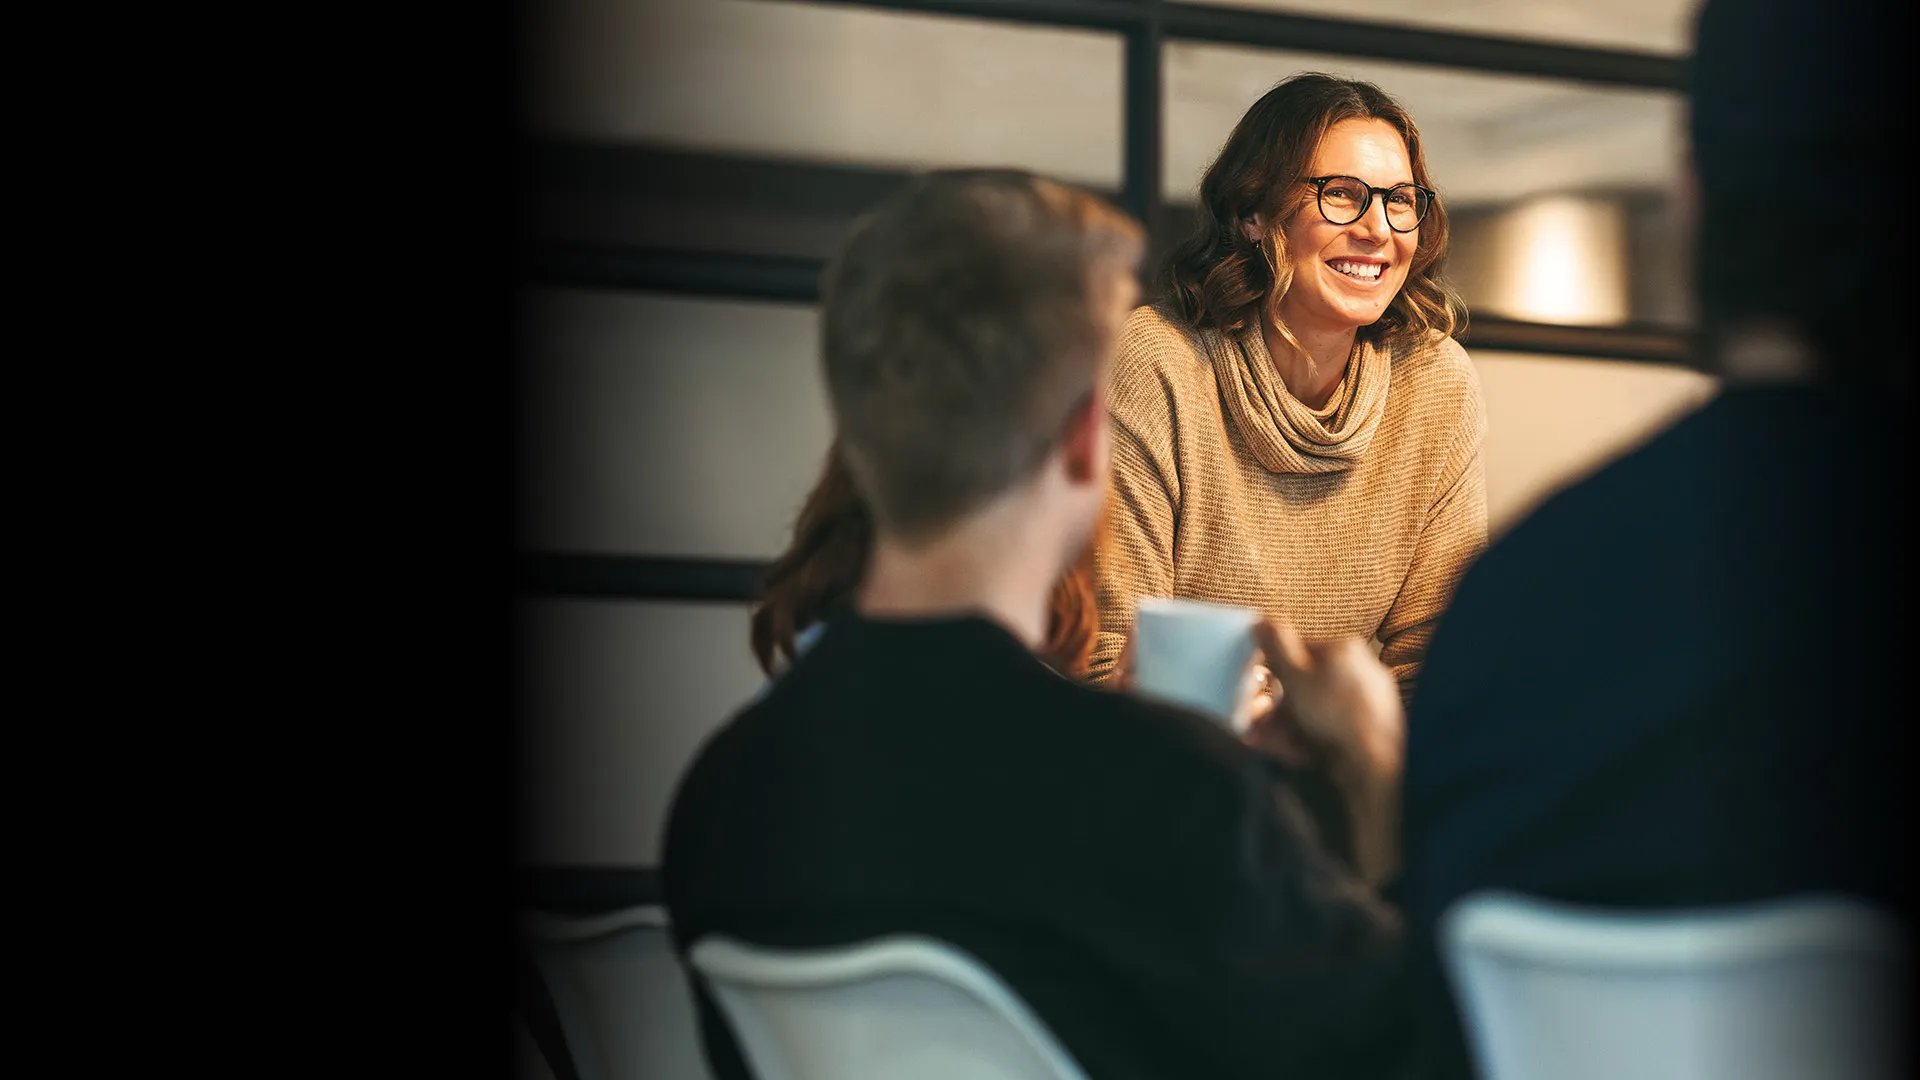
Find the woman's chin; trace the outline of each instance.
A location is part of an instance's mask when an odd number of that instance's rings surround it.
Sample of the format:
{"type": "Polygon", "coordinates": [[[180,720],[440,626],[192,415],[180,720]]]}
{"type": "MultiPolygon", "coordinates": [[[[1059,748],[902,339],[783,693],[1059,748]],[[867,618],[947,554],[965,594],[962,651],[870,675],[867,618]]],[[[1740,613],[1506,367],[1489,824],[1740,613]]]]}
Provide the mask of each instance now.
{"type": "Polygon", "coordinates": [[[1385,315],[1386,305],[1370,306],[1364,308],[1344,310],[1341,314],[1346,329],[1357,330],[1372,325],[1385,315]]]}
{"type": "Polygon", "coordinates": [[[1338,332],[1351,332],[1373,324],[1382,318],[1390,306],[1390,295],[1385,302],[1373,302],[1353,303],[1350,298],[1335,299],[1323,296],[1320,303],[1290,312],[1283,306],[1280,314],[1297,333],[1303,330],[1338,332]]]}

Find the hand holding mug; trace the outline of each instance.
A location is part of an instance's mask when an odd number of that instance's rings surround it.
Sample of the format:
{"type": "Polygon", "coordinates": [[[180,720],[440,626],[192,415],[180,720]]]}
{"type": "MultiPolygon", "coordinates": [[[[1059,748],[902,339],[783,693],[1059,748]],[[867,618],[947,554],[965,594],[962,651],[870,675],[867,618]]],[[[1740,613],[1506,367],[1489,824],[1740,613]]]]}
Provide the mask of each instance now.
{"type": "Polygon", "coordinates": [[[1290,628],[1263,620],[1254,627],[1255,638],[1280,687],[1273,710],[1247,732],[1247,742],[1295,765],[1327,764],[1360,769],[1375,777],[1398,777],[1404,752],[1405,718],[1396,681],[1367,645],[1357,638],[1307,644],[1290,628]]]}

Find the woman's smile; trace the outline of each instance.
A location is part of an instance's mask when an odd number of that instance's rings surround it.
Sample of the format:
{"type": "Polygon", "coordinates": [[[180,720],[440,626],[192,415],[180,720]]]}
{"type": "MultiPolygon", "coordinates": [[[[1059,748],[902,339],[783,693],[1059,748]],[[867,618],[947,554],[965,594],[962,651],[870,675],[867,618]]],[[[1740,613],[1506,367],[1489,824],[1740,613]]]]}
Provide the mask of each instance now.
{"type": "Polygon", "coordinates": [[[1384,272],[1390,264],[1388,260],[1367,256],[1352,256],[1328,260],[1326,264],[1338,273],[1360,287],[1369,288],[1377,287],[1381,282],[1384,272]]]}

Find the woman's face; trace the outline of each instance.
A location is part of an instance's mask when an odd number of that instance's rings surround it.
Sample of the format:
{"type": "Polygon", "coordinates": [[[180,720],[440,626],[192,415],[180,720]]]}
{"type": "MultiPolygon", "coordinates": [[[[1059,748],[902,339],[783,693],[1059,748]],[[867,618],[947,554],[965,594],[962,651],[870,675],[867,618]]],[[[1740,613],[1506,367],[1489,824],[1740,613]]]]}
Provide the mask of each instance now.
{"type": "MultiPolygon", "coordinates": [[[[1405,283],[1418,242],[1418,230],[1401,234],[1389,228],[1385,196],[1375,196],[1364,214],[1348,225],[1330,224],[1320,210],[1311,185],[1301,184],[1305,202],[1282,226],[1293,264],[1293,282],[1279,304],[1279,313],[1295,335],[1351,331],[1378,321],[1405,283]]],[[[1415,182],[1406,143],[1399,132],[1385,120],[1346,120],[1331,126],[1317,150],[1308,176],[1349,176],[1377,189],[1415,182]]]]}

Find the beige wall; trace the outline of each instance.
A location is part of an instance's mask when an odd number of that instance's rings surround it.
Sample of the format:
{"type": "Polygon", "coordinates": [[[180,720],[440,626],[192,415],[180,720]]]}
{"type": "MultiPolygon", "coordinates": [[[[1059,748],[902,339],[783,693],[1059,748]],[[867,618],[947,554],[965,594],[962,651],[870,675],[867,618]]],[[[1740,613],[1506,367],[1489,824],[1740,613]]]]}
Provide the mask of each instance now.
{"type": "Polygon", "coordinates": [[[1680,416],[1710,399],[1717,385],[1711,377],[1687,369],[1643,364],[1502,353],[1484,353],[1474,356],[1490,421],[1485,453],[1491,533],[1497,536],[1517,521],[1540,500],[1658,432],[1680,416]]]}

